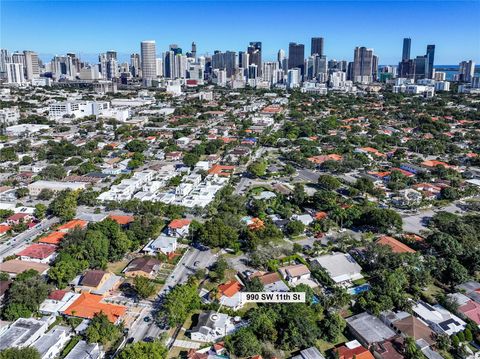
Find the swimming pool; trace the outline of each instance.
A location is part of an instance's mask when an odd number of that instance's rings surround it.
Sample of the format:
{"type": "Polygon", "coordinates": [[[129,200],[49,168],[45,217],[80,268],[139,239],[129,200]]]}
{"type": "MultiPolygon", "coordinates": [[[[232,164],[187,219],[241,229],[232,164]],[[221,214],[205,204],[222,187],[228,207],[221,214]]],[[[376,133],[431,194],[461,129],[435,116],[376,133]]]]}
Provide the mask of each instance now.
{"type": "Polygon", "coordinates": [[[370,284],[367,283],[356,287],[350,288],[346,291],[351,295],[357,295],[363,292],[370,290],[371,288],[370,284]]]}

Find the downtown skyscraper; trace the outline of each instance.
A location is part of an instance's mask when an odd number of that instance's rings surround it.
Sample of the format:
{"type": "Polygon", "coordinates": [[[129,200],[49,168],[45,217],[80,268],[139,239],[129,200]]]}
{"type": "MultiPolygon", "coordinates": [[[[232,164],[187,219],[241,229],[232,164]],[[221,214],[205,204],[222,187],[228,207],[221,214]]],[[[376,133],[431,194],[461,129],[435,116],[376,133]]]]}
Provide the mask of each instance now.
{"type": "Polygon", "coordinates": [[[145,83],[151,83],[152,80],[156,78],[156,46],[155,41],[141,41],[141,59],[142,77],[145,83]]]}
{"type": "Polygon", "coordinates": [[[288,69],[299,68],[302,75],[304,74],[304,66],[305,52],[305,48],[304,44],[299,44],[294,42],[290,42],[292,43],[289,43],[288,62],[288,69]]]}
{"type": "Polygon", "coordinates": [[[322,37],[314,37],[312,38],[311,39],[311,55],[318,54],[316,55],[323,56],[324,54],[324,38],[322,37]]]}
{"type": "Polygon", "coordinates": [[[402,61],[408,60],[410,59],[411,43],[411,38],[404,38],[403,41],[402,57],[402,61]]]}
{"type": "Polygon", "coordinates": [[[428,64],[428,70],[426,74],[427,75],[429,79],[433,79],[434,66],[435,46],[436,45],[427,45],[426,55],[428,64]]]}
{"type": "Polygon", "coordinates": [[[255,42],[250,42],[248,49],[247,47],[247,52],[249,55],[249,63],[250,65],[254,64],[256,65],[258,70],[261,71],[262,63],[262,43],[258,41],[253,41],[255,42]]]}
{"type": "Polygon", "coordinates": [[[354,60],[352,66],[351,79],[355,82],[365,84],[367,84],[373,81],[377,71],[374,67],[376,62],[378,65],[378,58],[374,58],[375,56],[373,50],[365,47],[356,47],[354,51],[354,60]]]}

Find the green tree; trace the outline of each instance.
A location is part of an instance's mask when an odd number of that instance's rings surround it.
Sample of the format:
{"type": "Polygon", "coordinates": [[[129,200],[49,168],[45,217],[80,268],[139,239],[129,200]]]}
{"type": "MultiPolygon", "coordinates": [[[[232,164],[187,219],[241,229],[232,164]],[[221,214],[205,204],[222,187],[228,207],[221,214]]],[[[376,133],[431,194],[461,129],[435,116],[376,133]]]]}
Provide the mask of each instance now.
{"type": "Polygon", "coordinates": [[[257,177],[261,177],[265,175],[268,163],[264,160],[257,160],[249,165],[247,169],[253,176],[257,177]]]}
{"type": "Polygon", "coordinates": [[[334,313],[328,312],[328,313],[322,322],[322,337],[330,342],[337,342],[337,341],[343,332],[346,326],[346,322],[338,313],[334,313]]]}
{"type": "Polygon", "coordinates": [[[97,313],[92,319],[88,327],[85,332],[85,336],[89,344],[90,343],[100,343],[104,345],[110,342],[114,342],[116,340],[120,337],[122,333],[122,328],[110,322],[107,316],[103,313],[97,313]]]}
{"type": "Polygon", "coordinates": [[[253,278],[253,279],[246,282],[246,291],[249,292],[262,292],[264,291],[264,287],[262,283],[258,277],[253,278]]]}
{"type": "Polygon", "coordinates": [[[227,248],[237,249],[239,245],[238,240],[238,233],[236,229],[224,223],[223,219],[217,218],[213,218],[205,223],[200,229],[198,236],[200,242],[208,246],[214,247],[227,248]]]}
{"type": "Polygon", "coordinates": [[[29,189],[26,187],[21,187],[16,190],[15,194],[17,198],[23,198],[29,195],[29,189]]]}
{"type": "Polygon", "coordinates": [[[46,189],[42,189],[38,195],[37,198],[40,200],[49,200],[53,198],[55,194],[52,190],[46,189]]]}
{"type": "Polygon", "coordinates": [[[193,167],[199,160],[200,158],[197,154],[188,152],[190,153],[186,153],[183,157],[182,160],[185,165],[189,167],[193,167]]]}
{"type": "Polygon", "coordinates": [[[2,309],[2,317],[7,320],[13,321],[21,317],[29,317],[33,314],[38,311],[40,304],[47,298],[50,287],[40,275],[34,270],[29,270],[17,275],[17,276],[9,289],[4,300],[4,306],[2,309]]]}
{"type": "Polygon", "coordinates": [[[131,152],[142,152],[148,149],[148,143],[145,141],[137,139],[135,139],[129,142],[125,145],[125,149],[131,152]]]}
{"type": "Polygon", "coordinates": [[[65,168],[59,165],[48,165],[48,166],[41,171],[40,171],[39,175],[43,178],[47,180],[58,180],[63,178],[66,176],[66,172],[65,168]]]}
{"type": "Polygon", "coordinates": [[[394,210],[382,208],[371,208],[363,213],[360,219],[361,224],[371,227],[378,232],[388,232],[392,230],[401,231],[403,222],[401,216],[394,210]]]}
{"type": "Polygon", "coordinates": [[[304,232],[305,226],[301,221],[297,220],[291,220],[290,223],[289,221],[285,227],[285,229],[286,233],[291,236],[296,236],[304,232]]]}
{"type": "Polygon", "coordinates": [[[372,193],[375,187],[373,181],[365,177],[361,177],[356,180],[354,187],[357,188],[360,192],[365,193],[372,193]]]}
{"type": "Polygon", "coordinates": [[[25,347],[23,348],[10,348],[0,351],[0,359],[39,359],[41,358],[40,354],[36,348],[30,347],[25,347]]]}
{"type": "Polygon", "coordinates": [[[68,221],[74,218],[76,214],[78,194],[78,192],[68,189],[58,193],[58,194],[55,198],[50,204],[48,209],[51,214],[58,217],[63,221],[68,221]]]}
{"type": "Polygon", "coordinates": [[[408,359],[425,359],[425,357],[421,350],[420,350],[416,344],[415,340],[411,337],[407,337],[405,340],[405,358],[408,359]]]}
{"type": "Polygon", "coordinates": [[[152,281],[145,277],[141,276],[136,276],[134,279],[134,286],[135,290],[141,298],[147,298],[151,296],[156,292],[156,288],[154,283],[152,281]]]}
{"type": "Polygon", "coordinates": [[[133,169],[141,167],[144,163],[145,159],[145,157],[142,153],[138,152],[135,152],[128,163],[128,167],[133,169]]]}
{"type": "Polygon", "coordinates": [[[466,328],[464,332],[465,341],[469,343],[473,341],[473,336],[472,331],[468,328],[466,328]]]}
{"type": "Polygon", "coordinates": [[[250,329],[246,328],[242,328],[237,331],[231,336],[226,338],[225,342],[228,349],[238,357],[249,357],[254,355],[260,353],[261,349],[261,344],[256,336],[250,329]]]}
{"type": "Polygon", "coordinates": [[[156,340],[152,342],[142,342],[142,341],[127,345],[119,354],[119,359],[133,359],[131,358],[140,359],[163,359],[167,358],[168,351],[164,345],[160,341],[156,340]]]}
{"type": "Polygon", "coordinates": [[[169,324],[172,326],[180,325],[184,323],[188,315],[191,311],[199,308],[201,303],[197,292],[197,288],[194,284],[176,285],[166,296],[164,305],[165,311],[169,324]]]}
{"type": "Polygon", "coordinates": [[[341,185],[341,183],[338,179],[333,176],[325,174],[324,175],[320,175],[318,179],[318,184],[323,188],[327,190],[334,190],[338,189],[341,185]]]}
{"type": "Polygon", "coordinates": [[[0,150],[0,162],[15,161],[17,160],[17,155],[14,147],[5,147],[1,149],[0,150]]]}
{"type": "Polygon", "coordinates": [[[39,203],[35,205],[34,216],[38,219],[42,219],[45,217],[47,210],[47,206],[41,203],[39,203]]]}
{"type": "Polygon", "coordinates": [[[453,335],[451,338],[451,342],[453,347],[456,348],[458,348],[460,344],[460,341],[457,335],[453,335]]]}
{"type": "Polygon", "coordinates": [[[214,281],[218,283],[218,282],[222,282],[225,278],[225,272],[228,268],[228,264],[226,260],[222,257],[218,257],[220,258],[213,264],[212,268],[209,273],[209,277],[214,281]]]}

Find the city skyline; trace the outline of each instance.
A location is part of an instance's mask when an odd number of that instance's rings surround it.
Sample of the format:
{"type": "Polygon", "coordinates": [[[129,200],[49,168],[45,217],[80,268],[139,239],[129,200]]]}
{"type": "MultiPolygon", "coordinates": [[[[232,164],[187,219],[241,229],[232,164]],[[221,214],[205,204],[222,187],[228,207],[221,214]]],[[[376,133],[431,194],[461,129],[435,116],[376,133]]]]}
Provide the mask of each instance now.
{"type": "Polygon", "coordinates": [[[100,53],[111,49],[119,52],[119,60],[126,60],[130,53],[140,53],[140,41],[155,40],[157,55],[167,50],[169,45],[175,43],[188,50],[192,41],[196,41],[198,55],[207,53],[212,55],[215,50],[245,51],[251,41],[262,41],[262,57],[264,61],[275,60],[278,49],[284,49],[288,53],[289,42],[294,42],[305,45],[305,54],[310,53],[311,37],[324,37],[324,53],[329,58],[352,60],[354,47],[361,46],[374,49],[379,58],[380,64],[396,64],[402,58],[402,42],[405,37],[412,38],[411,57],[424,54],[427,44],[436,44],[435,64],[456,65],[462,60],[471,59],[480,63],[480,28],[475,25],[475,8],[480,9],[480,3],[471,1],[451,2],[440,2],[424,1],[415,3],[391,1],[387,2],[374,2],[375,6],[361,7],[368,2],[297,2],[294,11],[289,1],[273,2],[247,3],[250,13],[257,11],[260,17],[249,23],[245,17],[229,14],[240,5],[229,2],[203,1],[199,2],[145,2],[135,3],[135,11],[127,11],[133,4],[127,1],[117,8],[109,7],[111,16],[107,18],[98,16],[106,9],[109,1],[72,3],[59,1],[52,4],[38,1],[6,2],[2,4],[1,47],[11,50],[32,50],[38,52],[42,59],[48,60],[50,56],[70,52],[79,53],[86,61],[91,61],[100,53]],[[88,17],[72,20],[68,17],[56,17],[54,22],[38,23],[44,19],[41,15],[67,13],[91,13],[88,17]],[[121,31],[131,20],[119,21],[116,14],[120,11],[129,15],[136,26],[121,31]],[[408,6],[415,6],[417,10],[404,21],[405,26],[397,26],[398,20],[408,13],[408,6]],[[473,11],[462,12],[462,21],[455,20],[455,13],[470,7],[473,11]],[[295,23],[295,32],[290,25],[297,13],[301,13],[302,20],[295,23]],[[57,29],[67,26],[66,20],[69,26],[75,25],[70,32],[64,31],[61,37],[57,29]],[[152,15],[147,14],[147,9],[160,20],[153,24],[148,24],[152,15]],[[471,45],[457,39],[469,33],[471,45]],[[317,12],[325,15],[318,24],[313,15],[317,12]],[[141,14],[148,17],[140,24],[135,20],[141,14]],[[345,11],[346,5],[356,4],[352,10],[345,11]],[[274,18],[276,22],[284,21],[284,26],[274,26],[274,18]],[[170,13],[178,16],[161,17],[161,13],[170,13]],[[449,23],[441,27],[440,18],[449,23]],[[209,14],[209,19],[202,17],[203,12],[209,14]],[[41,27],[41,31],[33,31],[37,25],[41,27]],[[230,31],[218,31],[226,26],[230,31]],[[81,27],[84,22],[88,22],[89,26],[81,27]],[[360,25],[363,32],[355,31],[360,25]],[[19,21],[23,21],[22,27],[18,27],[19,21]]]}

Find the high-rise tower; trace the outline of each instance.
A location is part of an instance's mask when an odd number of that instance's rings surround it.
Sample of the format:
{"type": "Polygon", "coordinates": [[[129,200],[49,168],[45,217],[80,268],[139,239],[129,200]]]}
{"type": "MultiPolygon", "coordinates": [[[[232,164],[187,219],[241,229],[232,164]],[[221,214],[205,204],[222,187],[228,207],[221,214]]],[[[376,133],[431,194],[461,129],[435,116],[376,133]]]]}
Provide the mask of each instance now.
{"type": "Polygon", "coordinates": [[[156,79],[156,46],[155,41],[141,41],[141,58],[142,78],[147,84],[151,84],[151,80],[156,79]]]}

